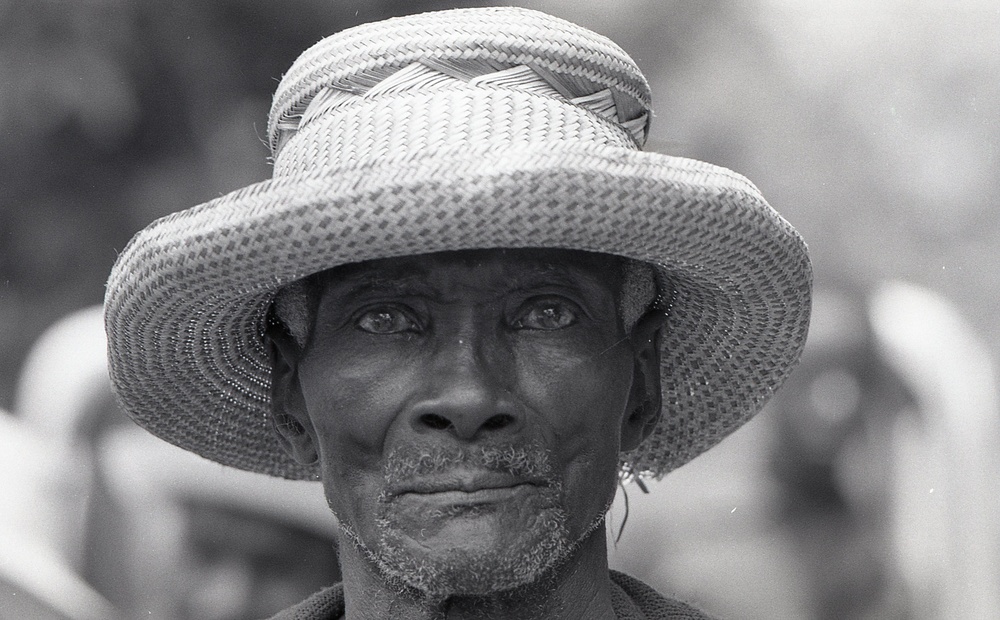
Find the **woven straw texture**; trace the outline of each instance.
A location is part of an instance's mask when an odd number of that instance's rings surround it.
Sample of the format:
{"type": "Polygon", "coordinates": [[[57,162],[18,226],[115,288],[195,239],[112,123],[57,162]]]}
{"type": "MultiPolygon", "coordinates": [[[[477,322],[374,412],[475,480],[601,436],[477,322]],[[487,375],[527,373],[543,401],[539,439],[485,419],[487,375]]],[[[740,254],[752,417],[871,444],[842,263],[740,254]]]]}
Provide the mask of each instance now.
{"type": "Polygon", "coordinates": [[[123,407],[142,427],[177,445],[227,465],[287,478],[315,478],[319,469],[297,464],[281,450],[270,424],[270,369],[262,334],[269,305],[278,287],[313,273],[349,262],[458,249],[552,247],[612,253],[655,264],[670,316],[662,346],[663,416],[649,438],[622,460],[623,473],[659,477],[711,447],[754,415],[789,373],[804,345],[809,316],[811,269],[803,241],[746,179],[726,169],[691,160],[641,152],[650,116],[648,86],[633,61],[607,38],[535,11],[508,8],[443,11],[370,24],[324,39],[297,60],[276,91],[269,131],[276,164],[273,178],[154,222],[129,242],[110,276],[105,304],[111,374],[123,407]]]}

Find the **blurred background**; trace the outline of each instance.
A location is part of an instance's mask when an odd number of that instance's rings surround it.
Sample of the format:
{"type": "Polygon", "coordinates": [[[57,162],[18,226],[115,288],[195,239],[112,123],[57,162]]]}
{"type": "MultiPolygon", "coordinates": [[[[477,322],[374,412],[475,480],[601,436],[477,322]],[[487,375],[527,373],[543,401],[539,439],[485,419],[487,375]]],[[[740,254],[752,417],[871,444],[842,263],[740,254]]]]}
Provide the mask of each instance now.
{"type": "MultiPolygon", "coordinates": [[[[802,366],[764,413],[718,448],[643,492],[631,484],[612,510],[612,562],[659,588],[728,618],[1000,618],[1000,565],[998,413],[995,362],[1000,351],[1000,165],[1000,0],[848,0],[837,2],[678,0],[534,0],[512,3],[550,12],[610,36],[634,57],[651,82],[656,113],[647,149],[709,161],[744,173],[807,239],[814,263],[817,292],[814,323],[802,366]]],[[[332,533],[306,506],[316,490],[296,487],[272,507],[264,493],[221,494],[218,489],[242,488],[232,475],[170,451],[138,466],[152,450],[114,407],[104,379],[99,305],[110,265],[133,233],[159,217],[269,177],[268,152],[261,139],[276,82],[300,52],[327,34],[385,16],[488,3],[421,0],[250,0],[131,2],[120,0],[0,0],[0,410],[0,489],[0,618],[244,618],[262,616],[336,578],[332,533]],[[298,577],[282,585],[273,568],[298,577]],[[271,592],[251,605],[249,592],[271,592]]]]}

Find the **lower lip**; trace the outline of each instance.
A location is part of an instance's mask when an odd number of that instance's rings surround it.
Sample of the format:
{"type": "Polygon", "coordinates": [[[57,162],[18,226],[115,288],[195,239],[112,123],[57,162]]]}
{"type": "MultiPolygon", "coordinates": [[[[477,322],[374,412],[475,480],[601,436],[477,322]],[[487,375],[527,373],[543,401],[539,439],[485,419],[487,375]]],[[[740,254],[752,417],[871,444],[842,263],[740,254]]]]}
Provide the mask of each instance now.
{"type": "Polygon", "coordinates": [[[521,484],[507,487],[488,488],[470,491],[453,490],[429,493],[407,493],[406,496],[417,499],[423,499],[437,504],[456,505],[472,505],[498,503],[509,501],[523,492],[527,492],[534,488],[532,484],[521,484]]]}

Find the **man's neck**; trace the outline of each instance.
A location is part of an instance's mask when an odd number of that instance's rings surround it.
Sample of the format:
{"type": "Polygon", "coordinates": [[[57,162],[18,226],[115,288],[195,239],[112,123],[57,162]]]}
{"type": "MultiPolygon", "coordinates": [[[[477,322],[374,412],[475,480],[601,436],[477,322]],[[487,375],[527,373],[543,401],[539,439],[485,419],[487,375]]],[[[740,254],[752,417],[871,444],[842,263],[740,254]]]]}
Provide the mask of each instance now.
{"type": "Polygon", "coordinates": [[[503,618],[519,618],[527,620],[614,620],[614,614],[611,602],[611,585],[608,568],[604,527],[598,527],[576,549],[563,565],[551,571],[534,583],[515,590],[486,597],[452,597],[444,599],[430,599],[411,592],[403,592],[386,582],[372,567],[367,558],[350,544],[342,545],[340,550],[347,620],[403,619],[424,620],[488,620],[503,618]]]}

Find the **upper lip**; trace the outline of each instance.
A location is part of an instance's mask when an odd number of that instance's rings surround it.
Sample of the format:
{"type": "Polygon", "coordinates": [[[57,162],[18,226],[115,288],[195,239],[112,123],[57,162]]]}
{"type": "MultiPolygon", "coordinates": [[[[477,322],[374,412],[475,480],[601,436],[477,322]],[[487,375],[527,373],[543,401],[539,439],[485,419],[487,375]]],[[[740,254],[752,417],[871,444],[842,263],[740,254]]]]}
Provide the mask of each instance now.
{"type": "Polygon", "coordinates": [[[540,485],[544,484],[543,480],[525,478],[494,472],[452,470],[447,472],[405,481],[388,489],[390,495],[400,495],[408,493],[426,494],[459,491],[470,493],[486,489],[507,488],[525,484],[540,485]]]}

